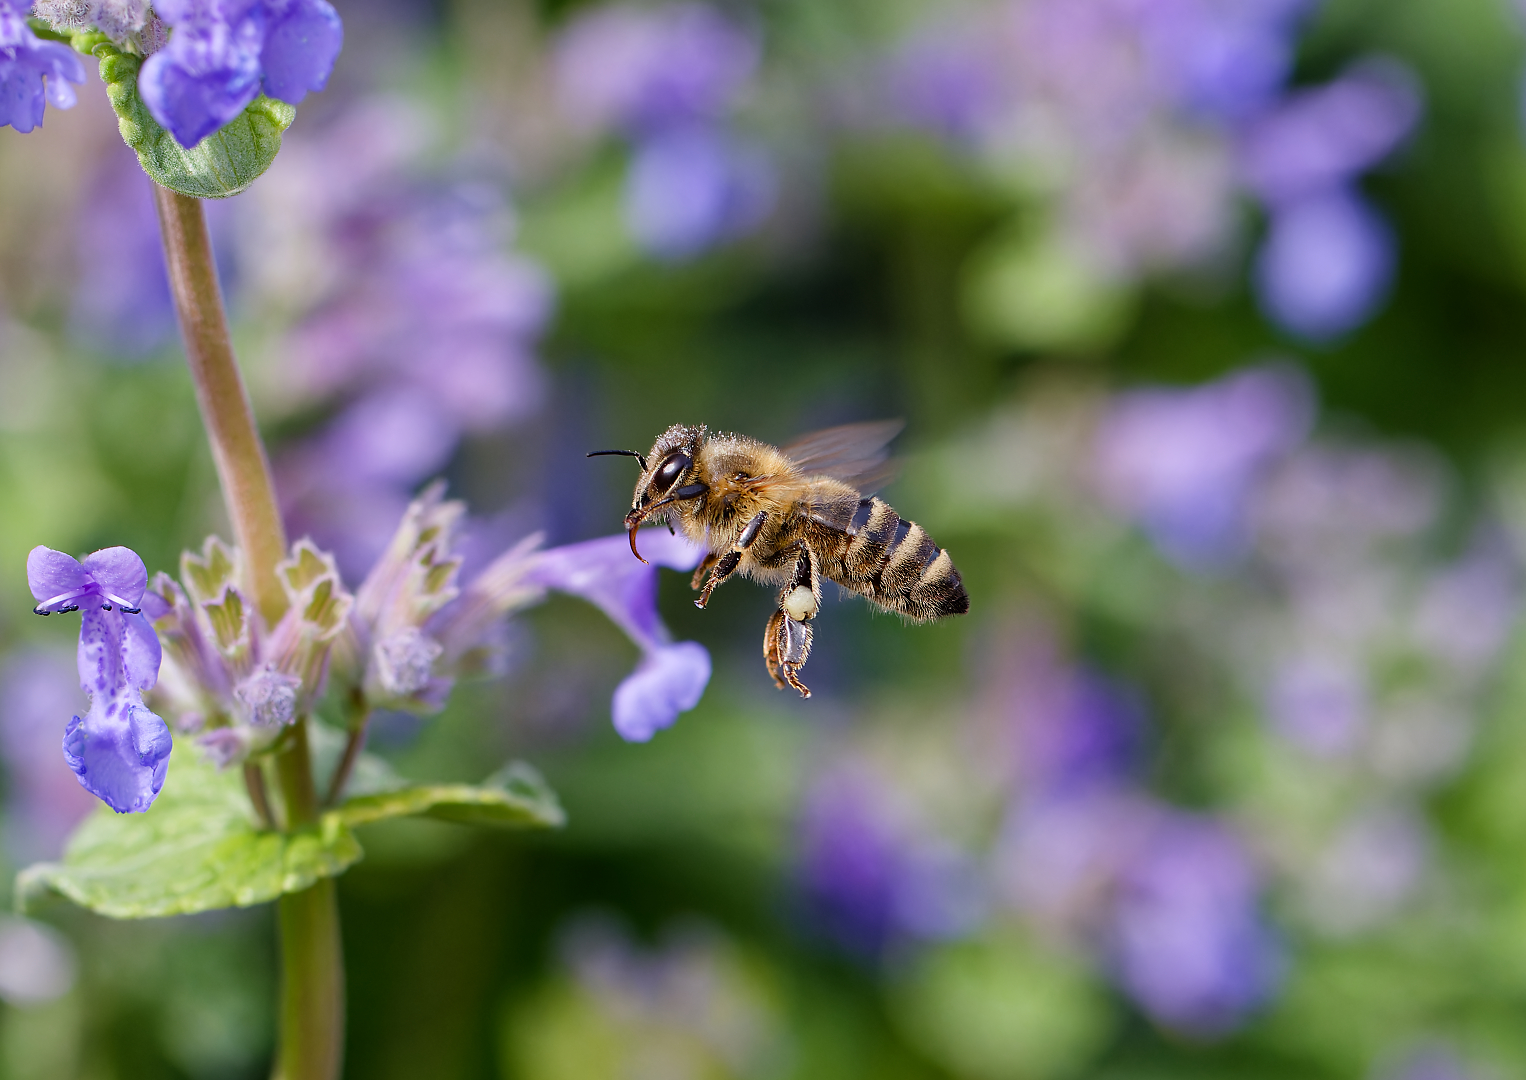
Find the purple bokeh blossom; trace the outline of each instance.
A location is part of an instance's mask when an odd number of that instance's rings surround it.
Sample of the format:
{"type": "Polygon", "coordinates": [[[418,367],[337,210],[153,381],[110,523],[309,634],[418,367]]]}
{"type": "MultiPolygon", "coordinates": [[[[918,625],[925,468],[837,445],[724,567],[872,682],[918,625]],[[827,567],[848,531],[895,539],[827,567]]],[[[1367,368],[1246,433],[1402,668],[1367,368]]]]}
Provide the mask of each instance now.
{"type": "Polygon", "coordinates": [[[1279,945],[1257,910],[1258,882],[1254,864],[1237,838],[1220,824],[1179,812],[1160,817],[1146,845],[1125,870],[1112,920],[1112,953],[1122,985],[1146,1013],[1165,1026],[1211,1037],[1231,1029],[1268,998],[1279,982],[1282,964],[1279,945]]]}
{"type": "Polygon", "coordinates": [[[1312,341],[1323,341],[1343,335],[1364,323],[1387,293],[1395,270],[1395,239],[1386,221],[1353,191],[1337,188],[1282,205],[1273,211],[1268,236],[1256,260],[1256,285],[1262,305],[1272,319],[1291,333],[1312,341]]]}
{"type": "Polygon", "coordinates": [[[1395,60],[1364,59],[1327,84],[1294,92],[1288,86],[1298,27],[1310,0],[1154,0],[1005,0],[966,8],[964,15],[930,21],[897,44],[866,91],[856,83],[847,94],[865,123],[907,124],[930,131],[1022,191],[1060,234],[1048,250],[1081,255],[1092,285],[1114,291],[1160,271],[1216,265],[1235,250],[1237,193],[1252,194],[1267,210],[1273,223],[1256,271],[1256,287],[1269,318],[1299,336],[1320,341],[1347,332],[1374,314],[1388,286],[1394,254],[1377,219],[1350,194],[1361,175],[1395,151],[1413,127],[1421,110],[1417,79],[1395,60]]]}
{"type": "Polygon", "coordinates": [[[29,132],[42,124],[46,103],[65,110],[75,105],[76,95],[69,83],[84,83],[86,73],[79,57],[67,44],[39,39],[26,22],[26,7],[16,5],[9,0],[0,0],[0,126],[10,125],[18,132],[29,132]]]}
{"type": "Polygon", "coordinates": [[[1306,379],[1294,369],[1265,365],[1234,373],[1212,383],[1186,390],[1139,390],[1120,395],[1105,414],[1096,440],[1096,474],[1104,497],[1111,506],[1138,522],[1167,556],[1188,567],[1218,564],[1238,554],[1245,544],[1245,502],[1251,486],[1267,466],[1302,442],[1311,421],[1312,401],[1306,379]]]}
{"type": "MultiPolygon", "coordinates": [[[[428,184],[407,178],[407,148],[358,150],[375,157],[346,188],[320,195],[296,180],[318,177],[357,152],[355,131],[348,123],[318,145],[293,142],[293,179],[284,192],[301,203],[276,210],[305,216],[333,268],[318,299],[289,337],[279,359],[282,393],[301,405],[336,403],[338,413],[327,427],[278,456],[275,465],[290,530],[312,535],[335,553],[348,577],[357,578],[372,564],[418,484],[441,471],[465,436],[502,430],[531,416],[544,397],[544,379],[532,348],[553,307],[551,284],[537,264],[503,249],[512,236],[513,216],[496,189],[485,183],[428,184]]],[[[361,127],[374,111],[364,108],[352,119],[361,127]]]]}
{"type": "Polygon", "coordinates": [[[763,221],[773,203],[774,175],[763,151],[708,127],[689,127],[663,132],[639,144],[633,157],[626,189],[626,220],[640,246],[659,258],[674,261],[690,258],[723,241],[749,233],[763,221]]]}
{"type": "Polygon", "coordinates": [[[986,904],[983,866],[966,851],[919,825],[894,786],[871,763],[849,758],[825,770],[813,783],[801,813],[796,878],[814,925],[824,934],[851,953],[873,957],[901,939],[938,940],[964,936],[981,923],[986,904]]]}
{"type": "Polygon", "coordinates": [[[581,14],[563,30],[555,46],[554,61],[557,95],[570,115],[595,130],[615,130],[632,143],[632,157],[626,178],[625,215],[630,233],[642,249],[661,260],[681,261],[756,229],[772,208],[775,184],[773,165],[762,147],[732,134],[726,126],[732,111],[747,91],[759,58],[757,37],[710,6],[698,3],[677,3],[651,8],[616,3],[581,14]]]}
{"type": "Polygon", "coordinates": [[[1317,342],[1339,336],[1366,322],[1386,294],[1393,274],[1395,245],[1387,222],[1356,193],[1355,180],[1386,157],[1409,135],[1420,114],[1420,96],[1413,74],[1393,60],[1370,60],[1357,64],[1332,83],[1293,96],[1247,129],[1240,148],[1240,164],[1247,183],[1269,209],[1269,230],[1256,262],[1256,287],[1263,307],[1274,322],[1297,335],[1317,342]]]}
{"type": "Polygon", "coordinates": [[[1232,122],[1257,113],[1275,99],[1291,70],[1299,19],[1312,5],[1311,0],[1251,0],[1226,4],[1217,0],[1170,0],[1166,2],[1116,6],[1134,12],[1154,62],[1178,102],[1187,109],[1223,121],[1232,122]]]}
{"type": "Polygon", "coordinates": [[[160,643],[150,623],[137,611],[147,584],[146,570],[138,555],[121,546],[89,554],[82,563],[61,552],[38,545],[28,556],[28,581],[40,615],[83,610],[77,660],[81,687],[91,699],[90,709],[83,719],[76,714],[66,728],[63,744],[65,759],[86,789],[120,813],[146,811],[163,785],[171,747],[170,732],[162,719],[143,705],[142,694],[157,682],[161,658],[160,643]]]}
{"type": "Polygon", "coordinates": [[[343,32],[339,16],[327,0],[158,0],[154,10],[173,29],[167,46],[146,59],[139,74],[139,90],[151,114],[184,147],[191,147],[238,115],[260,92],[295,105],[310,91],[323,90],[342,44],[343,32]]]}
{"type": "Polygon", "coordinates": [[[558,94],[574,117],[594,126],[619,128],[632,135],[719,118],[741,96],[757,65],[759,52],[756,38],[708,5],[699,3],[674,3],[652,9],[618,2],[584,12],[563,30],[555,45],[553,59],[558,94]]]}
{"type": "Polygon", "coordinates": [[[1391,60],[1369,60],[1359,63],[1332,82],[1295,94],[1247,127],[1239,145],[1240,168],[1250,188],[1268,205],[1279,205],[1346,184],[1390,155],[1411,132],[1421,112],[1421,100],[1414,76],[1403,66],[1391,60]]]}

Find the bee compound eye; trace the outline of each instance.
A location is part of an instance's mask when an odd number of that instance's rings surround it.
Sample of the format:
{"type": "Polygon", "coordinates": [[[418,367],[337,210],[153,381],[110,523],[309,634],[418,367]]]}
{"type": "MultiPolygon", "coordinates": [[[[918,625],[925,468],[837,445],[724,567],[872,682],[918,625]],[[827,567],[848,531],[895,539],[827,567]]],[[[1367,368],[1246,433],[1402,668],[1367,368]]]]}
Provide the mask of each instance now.
{"type": "Polygon", "coordinates": [[[682,474],[689,468],[691,461],[688,455],[681,453],[675,453],[667,458],[659,469],[653,481],[652,488],[658,492],[664,492],[673,486],[682,474]]]}

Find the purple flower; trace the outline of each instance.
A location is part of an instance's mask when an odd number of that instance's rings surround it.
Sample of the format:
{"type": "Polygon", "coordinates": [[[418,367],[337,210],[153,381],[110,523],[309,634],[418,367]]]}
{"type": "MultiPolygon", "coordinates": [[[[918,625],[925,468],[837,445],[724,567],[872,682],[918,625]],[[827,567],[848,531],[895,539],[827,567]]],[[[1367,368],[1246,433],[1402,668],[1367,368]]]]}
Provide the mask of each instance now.
{"type": "Polygon", "coordinates": [[[1312,341],[1330,340],[1360,326],[1385,298],[1392,278],[1395,259],[1395,242],[1388,224],[1354,192],[1339,187],[1273,209],[1269,233],[1256,260],[1256,287],[1262,307],[1273,321],[1289,332],[1312,341]]]}
{"type": "MultiPolygon", "coordinates": [[[[644,659],[614,692],[614,727],[629,741],[645,741],[698,703],[712,671],[708,654],[697,642],[673,643],[656,610],[657,570],[632,558],[625,534],[542,551],[534,535],[502,553],[463,587],[456,585],[463,557],[455,550],[455,532],[466,507],[459,502],[443,500],[444,484],[437,481],[409,506],[391,541],[358,590],[353,614],[335,650],[334,673],[341,684],[358,687],[369,706],[429,713],[441,709],[458,677],[502,673],[499,633],[504,615],[541,601],[549,588],[577,595],[594,603],[642,649],[644,659]]],[[[684,540],[663,534],[654,537],[651,561],[679,569],[693,569],[702,552],[684,540]]]]}
{"type": "Polygon", "coordinates": [[[139,89],[150,112],[185,147],[191,147],[238,115],[260,92],[295,105],[310,91],[323,90],[342,43],[342,22],[327,0],[159,0],[154,7],[160,17],[174,28],[167,47],[147,58],[139,74],[139,89]]]}
{"type": "Polygon", "coordinates": [[[1086,788],[1021,799],[1010,808],[996,851],[994,871],[999,889],[1007,903],[1047,926],[1087,930],[1100,916],[1113,885],[1137,848],[1157,809],[1147,796],[1121,783],[1097,783],[1086,788]]]}
{"type": "Polygon", "coordinates": [[[1254,866],[1237,839],[1222,824],[1171,811],[1160,818],[1147,842],[1125,871],[1113,911],[1111,940],[1113,957],[1121,985],[1149,1016],[1166,1026],[1211,1037],[1232,1030],[1273,992],[1280,976],[1281,960],[1278,945],[1257,911],[1258,880],[1254,866]]]}
{"type": "Polygon", "coordinates": [[[752,76],[759,55],[756,39],[706,4],[679,3],[653,8],[618,3],[591,10],[577,18],[562,33],[555,46],[554,65],[559,94],[573,114],[597,127],[614,126],[635,133],[719,117],[734,103],[752,76]]]}
{"type": "Polygon", "coordinates": [[[95,551],[81,563],[63,553],[38,545],[28,556],[28,580],[40,614],[65,613],[83,608],[77,659],[81,686],[90,697],[91,706],[84,719],[76,715],[65,730],[64,756],[84,787],[120,813],[146,811],[162,787],[171,748],[171,735],[163,720],[143,704],[142,693],[156,685],[161,661],[159,638],[137,607],[144,595],[148,576],[140,558],[124,546],[95,551]]]}
{"type": "Polygon", "coordinates": [[[895,904],[903,841],[879,784],[863,768],[833,768],[813,788],[802,815],[798,875],[811,915],[827,935],[853,952],[873,955],[887,945],[896,931],[895,904]]]}
{"type": "Polygon", "coordinates": [[[960,140],[970,140],[982,134],[1002,105],[1000,84],[1001,52],[989,36],[939,24],[927,33],[916,35],[902,45],[886,66],[886,94],[896,119],[960,140]]]}
{"type": "Polygon", "coordinates": [[[1212,565],[1238,553],[1244,542],[1244,504],[1252,484],[1271,463],[1301,442],[1311,420],[1311,396],[1305,378],[1294,369],[1258,366],[1191,390],[1140,390],[1120,395],[1103,419],[1096,442],[1096,469],[1105,499],[1117,509],[1136,519],[1167,556],[1187,566],[1212,565]]]}
{"type": "Polygon", "coordinates": [[[40,40],[27,25],[25,8],[19,9],[8,0],[0,0],[0,126],[9,125],[19,132],[29,132],[42,124],[46,101],[63,110],[72,107],[76,100],[75,93],[68,83],[84,83],[85,72],[79,56],[61,42],[40,40]]]}
{"type": "Polygon", "coordinates": [[[651,567],[632,558],[625,534],[551,549],[540,554],[529,579],[536,584],[581,597],[596,605],[640,647],[645,655],[639,666],[617,687],[613,700],[613,720],[618,733],[629,741],[643,742],[674,723],[678,714],[697,705],[712,671],[708,653],[695,642],[673,643],[656,610],[657,565],[688,571],[697,565],[703,552],[687,540],[654,531],[651,550],[643,549],[651,567]]]}
{"type": "Polygon", "coordinates": [[[1233,120],[1253,114],[1270,103],[1281,88],[1291,66],[1295,44],[1294,33],[1299,16],[1310,6],[1309,0],[1243,0],[1227,3],[1216,0],[1167,0],[1163,2],[1119,6],[1138,13],[1144,40],[1178,100],[1186,107],[1215,118],[1233,120]]]}
{"type": "Polygon", "coordinates": [[[813,782],[801,816],[797,876],[810,916],[823,932],[852,953],[876,955],[898,938],[933,940],[957,938],[974,930],[985,915],[987,892],[983,869],[968,851],[922,826],[915,808],[907,805],[905,789],[887,779],[871,760],[852,755],[826,769],[813,782]]]}
{"type": "Polygon", "coordinates": [[[1016,710],[1021,724],[1020,757],[1026,785],[1035,792],[1050,795],[1113,782],[1127,776],[1139,759],[1144,733],[1144,715],[1136,694],[1093,672],[1061,670],[1037,685],[1029,684],[1016,710]]]}
{"type": "Polygon", "coordinates": [[[1277,205],[1343,186],[1390,154],[1412,129],[1420,113],[1420,97],[1413,74],[1394,61],[1367,61],[1327,85],[1295,95],[1249,128],[1240,147],[1241,169],[1250,187],[1266,202],[1277,205]]]}
{"type": "Polygon", "coordinates": [[[675,261],[686,259],[721,241],[745,234],[761,223],[773,205],[774,177],[769,161],[761,151],[706,127],[677,128],[649,138],[637,148],[626,182],[625,213],[628,226],[643,249],[660,258],[675,261]]]}
{"type": "Polygon", "coordinates": [[[1285,737],[1308,752],[1321,757],[1341,757],[1352,751],[1366,728],[1369,700],[1366,678],[1358,668],[1331,655],[1301,656],[1282,664],[1274,675],[1267,697],[1267,711],[1273,725],[1285,737]]]}
{"type": "Polygon", "coordinates": [[[711,659],[704,647],[695,642],[687,641],[651,649],[628,677],[617,687],[612,702],[612,717],[615,728],[627,741],[648,742],[656,732],[671,725],[679,713],[693,709],[703,694],[711,674],[711,659]]]}

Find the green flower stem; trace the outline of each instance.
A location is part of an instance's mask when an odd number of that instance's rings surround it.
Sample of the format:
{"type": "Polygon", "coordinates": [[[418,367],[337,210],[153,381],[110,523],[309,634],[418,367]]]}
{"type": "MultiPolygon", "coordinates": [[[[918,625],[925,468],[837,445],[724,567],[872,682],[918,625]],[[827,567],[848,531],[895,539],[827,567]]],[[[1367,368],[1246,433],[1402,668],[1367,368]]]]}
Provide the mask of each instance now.
{"type": "Polygon", "coordinates": [[[283,894],[278,901],[282,959],[282,992],[280,1012],[280,1045],[273,1080],[338,1080],[342,1060],[344,1019],[344,980],[335,879],[327,876],[304,892],[283,894]]]}
{"type": "MultiPolygon", "coordinates": [[[[237,543],[242,552],[258,607],[268,626],[274,626],[289,605],[275,569],[286,553],[286,542],[266,454],[233,351],[201,201],[155,185],[155,194],[171,287],[181,325],[188,362],[237,543]]],[[[278,902],[282,960],[279,1049],[275,1076],[282,1080],[338,1080],[343,1045],[344,995],[341,943],[334,883],[326,878],[303,892],[284,894],[278,902]]],[[[314,823],[318,812],[304,717],[294,725],[288,748],[276,757],[275,766],[289,831],[314,823]]],[[[259,796],[251,784],[251,798],[258,804],[259,796]]]]}
{"type": "Polygon", "coordinates": [[[286,541],[265,451],[256,426],[253,412],[234,356],[201,201],[154,186],[170,282],[180,321],[187,357],[237,543],[247,562],[255,599],[267,625],[274,626],[288,605],[276,574],[276,565],[285,557],[286,541]]]}
{"type": "Polygon", "coordinates": [[[367,727],[372,710],[361,687],[355,687],[350,696],[346,710],[346,726],[348,734],[344,750],[331,778],[324,802],[324,806],[332,806],[338,803],[350,775],[364,747],[367,727]]]}
{"type": "Polygon", "coordinates": [[[248,762],[242,767],[246,788],[263,828],[270,830],[276,826],[269,802],[263,769],[257,762],[248,762]]]}
{"type": "MultiPolygon", "coordinates": [[[[301,893],[286,893],[278,900],[282,955],[281,1026],[275,1080],[337,1080],[342,1059],[344,1020],[344,980],[337,904],[333,879],[326,878],[301,893]]],[[[289,831],[312,824],[318,818],[319,806],[313,779],[306,718],[299,718],[291,729],[290,746],[274,759],[289,831]]]]}

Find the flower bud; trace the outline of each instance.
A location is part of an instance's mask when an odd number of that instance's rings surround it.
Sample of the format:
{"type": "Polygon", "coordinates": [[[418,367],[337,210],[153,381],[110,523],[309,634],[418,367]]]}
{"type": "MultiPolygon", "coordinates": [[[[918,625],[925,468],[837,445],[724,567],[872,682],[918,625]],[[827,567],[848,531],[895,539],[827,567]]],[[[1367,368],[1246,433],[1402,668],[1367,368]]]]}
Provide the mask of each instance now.
{"type": "Polygon", "coordinates": [[[234,688],[234,697],[243,708],[247,722],[256,727],[271,729],[286,726],[294,721],[296,713],[297,693],[301,683],[296,677],[267,667],[250,675],[234,688]]]}
{"type": "Polygon", "coordinates": [[[399,697],[409,697],[425,687],[431,679],[434,664],[443,652],[443,645],[416,628],[406,627],[377,643],[374,649],[374,670],[381,687],[387,694],[399,697]]]}

